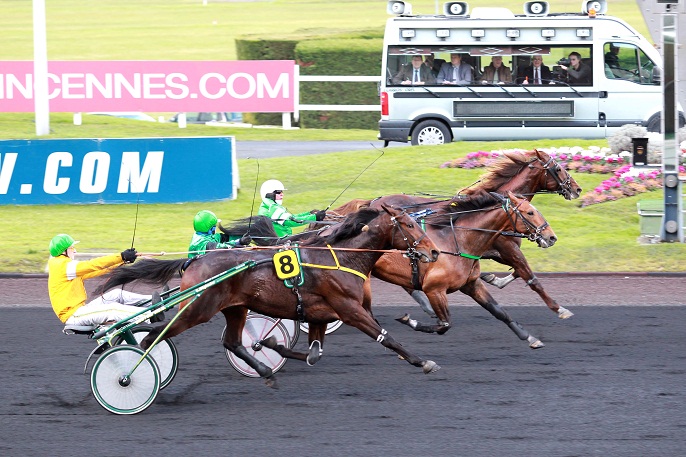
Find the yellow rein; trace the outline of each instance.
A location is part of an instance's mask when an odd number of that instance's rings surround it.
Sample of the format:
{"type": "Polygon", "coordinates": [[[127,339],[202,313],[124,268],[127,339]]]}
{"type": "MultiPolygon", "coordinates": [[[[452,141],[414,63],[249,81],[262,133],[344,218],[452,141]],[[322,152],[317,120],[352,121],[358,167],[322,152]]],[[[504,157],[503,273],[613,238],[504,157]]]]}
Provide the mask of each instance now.
{"type": "Polygon", "coordinates": [[[331,266],[321,265],[306,263],[301,263],[301,266],[305,266],[315,268],[325,269],[332,270],[338,270],[354,274],[366,280],[368,279],[366,275],[358,271],[345,267],[341,266],[336,255],[334,250],[331,246],[327,244],[328,249],[329,249],[336,264],[335,266],[331,266]]]}

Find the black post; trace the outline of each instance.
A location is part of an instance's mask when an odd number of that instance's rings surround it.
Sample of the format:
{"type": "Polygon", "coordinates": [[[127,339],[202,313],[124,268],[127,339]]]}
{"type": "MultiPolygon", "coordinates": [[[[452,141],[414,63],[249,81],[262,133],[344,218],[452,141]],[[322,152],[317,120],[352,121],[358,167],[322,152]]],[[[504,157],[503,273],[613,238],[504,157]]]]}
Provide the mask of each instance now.
{"type": "Polygon", "coordinates": [[[648,163],[647,155],[648,147],[648,138],[632,138],[633,149],[632,166],[646,166],[648,163]]]}

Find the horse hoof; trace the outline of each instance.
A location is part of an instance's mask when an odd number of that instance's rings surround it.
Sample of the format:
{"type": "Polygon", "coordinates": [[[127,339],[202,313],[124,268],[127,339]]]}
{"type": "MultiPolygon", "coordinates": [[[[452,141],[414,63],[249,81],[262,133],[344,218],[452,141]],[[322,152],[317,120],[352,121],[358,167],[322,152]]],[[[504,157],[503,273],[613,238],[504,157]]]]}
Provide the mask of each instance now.
{"type": "Polygon", "coordinates": [[[482,273],[481,275],[481,279],[485,282],[491,284],[496,278],[495,274],[491,273],[482,273]]]}
{"type": "Polygon", "coordinates": [[[405,313],[403,316],[395,318],[395,320],[403,324],[408,325],[409,325],[410,318],[409,314],[405,313]]]}
{"type": "Polygon", "coordinates": [[[537,349],[541,348],[545,346],[545,344],[541,342],[541,341],[534,337],[530,336],[528,339],[529,343],[529,347],[532,349],[537,349]]]}
{"type": "Polygon", "coordinates": [[[275,377],[274,376],[270,376],[266,378],[265,377],[265,382],[266,386],[274,389],[278,389],[277,381],[275,377]]]}
{"type": "Polygon", "coordinates": [[[322,353],[321,345],[320,341],[316,340],[311,343],[307,357],[306,361],[309,366],[313,366],[320,358],[322,353]]]}
{"type": "Polygon", "coordinates": [[[277,338],[273,335],[261,341],[261,345],[268,348],[273,349],[275,349],[278,343],[277,338]]]}
{"type": "Polygon", "coordinates": [[[437,371],[441,368],[438,364],[432,361],[428,360],[423,363],[423,364],[422,368],[424,373],[427,374],[433,373],[437,371]]]}
{"type": "Polygon", "coordinates": [[[557,312],[559,318],[562,319],[566,319],[571,318],[574,314],[570,311],[563,307],[559,307],[558,311],[557,312]]]}

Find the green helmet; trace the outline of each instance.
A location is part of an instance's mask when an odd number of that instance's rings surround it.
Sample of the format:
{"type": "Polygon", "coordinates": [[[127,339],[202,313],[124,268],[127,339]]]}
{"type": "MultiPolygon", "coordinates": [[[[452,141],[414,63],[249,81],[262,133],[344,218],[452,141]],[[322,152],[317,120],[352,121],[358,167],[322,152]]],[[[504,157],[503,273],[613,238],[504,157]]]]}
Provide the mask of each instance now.
{"type": "Polygon", "coordinates": [[[70,236],[66,234],[59,234],[54,236],[50,242],[49,249],[51,256],[56,257],[62,254],[69,248],[78,243],[78,241],[76,241],[70,236]]]}
{"type": "Polygon", "coordinates": [[[194,230],[198,232],[205,233],[209,232],[211,228],[217,225],[218,219],[216,215],[212,212],[208,210],[201,210],[195,215],[193,223],[194,230]]]}

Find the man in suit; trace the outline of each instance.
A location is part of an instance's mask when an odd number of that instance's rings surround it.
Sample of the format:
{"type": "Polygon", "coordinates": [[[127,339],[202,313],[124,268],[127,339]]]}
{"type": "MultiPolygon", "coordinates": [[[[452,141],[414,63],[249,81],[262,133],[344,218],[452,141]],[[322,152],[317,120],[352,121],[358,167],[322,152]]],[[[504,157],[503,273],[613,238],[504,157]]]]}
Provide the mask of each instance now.
{"type": "Polygon", "coordinates": [[[469,85],[472,81],[472,69],[471,65],[462,62],[462,55],[458,53],[451,53],[451,62],[443,64],[437,78],[436,79],[438,84],[455,85],[469,85]]]}
{"type": "Polygon", "coordinates": [[[392,84],[411,85],[430,85],[435,84],[436,80],[432,73],[430,68],[424,65],[423,59],[421,55],[416,55],[412,57],[411,65],[404,65],[396,75],[392,79],[392,84]]]}
{"type": "Polygon", "coordinates": [[[517,78],[517,83],[522,84],[552,84],[553,80],[552,73],[549,68],[543,64],[543,60],[541,55],[534,55],[532,58],[532,64],[524,69],[524,73],[517,78]]]}
{"type": "Polygon", "coordinates": [[[562,65],[559,66],[567,72],[567,82],[571,85],[592,85],[592,69],[581,61],[581,55],[577,52],[571,52],[569,55],[570,66],[569,67],[562,65]]]}

